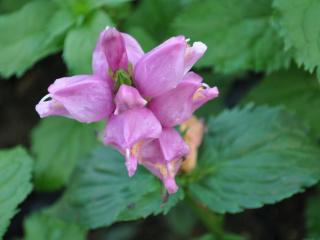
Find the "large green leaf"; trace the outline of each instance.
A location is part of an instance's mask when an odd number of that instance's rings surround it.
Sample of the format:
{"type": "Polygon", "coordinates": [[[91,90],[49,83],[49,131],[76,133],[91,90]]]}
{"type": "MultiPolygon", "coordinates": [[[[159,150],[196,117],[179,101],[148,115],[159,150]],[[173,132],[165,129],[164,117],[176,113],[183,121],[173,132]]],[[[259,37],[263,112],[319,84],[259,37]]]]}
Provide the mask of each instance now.
{"type": "Polygon", "coordinates": [[[56,190],[64,185],[68,180],[78,159],[89,153],[96,143],[97,142],[94,129],[91,125],[82,124],[70,119],[56,117],[42,120],[39,126],[34,129],[32,135],[32,151],[35,156],[34,179],[36,190],[49,191],[56,190]]]}
{"type": "Polygon", "coordinates": [[[10,219],[15,215],[17,211],[17,207],[26,197],[30,192],[32,188],[31,182],[32,160],[24,149],[20,147],[16,147],[16,148],[8,150],[1,150],[0,153],[0,220],[0,238],[2,237],[6,229],[9,224],[10,219]]]}
{"type": "Polygon", "coordinates": [[[168,0],[144,0],[140,1],[137,7],[127,19],[125,26],[125,28],[129,30],[133,28],[140,27],[154,39],[161,41],[170,36],[172,31],[169,26],[172,21],[176,15],[186,3],[182,0],[174,0],[176,1],[168,0]]]}
{"type": "Polygon", "coordinates": [[[0,12],[1,14],[11,12],[20,8],[29,1],[27,0],[1,0],[0,3],[0,12]]]}
{"type": "Polygon", "coordinates": [[[167,203],[163,204],[161,196],[162,190],[162,184],[151,174],[141,167],[138,170],[134,177],[129,178],[125,169],[123,157],[116,151],[102,145],[96,149],[89,158],[85,159],[81,162],[76,170],[70,185],[62,198],[52,210],[58,216],[66,220],[77,222],[86,227],[91,228],[95,228],[109,225],[116,221],[133,220],[153,214],[165,213],[183,197],[182,189],[170,198],[167,203]]]}
{"type": "Polygon", "coordinates": [[[232,213],[239,212],[246,208],[258,208],[265,204],[271,204],[293,195],[316,183],[320,177],[320,149],[315,140],[309,136],[308,130],[295,116],[279,108],[260,107],[254,108],[251,104],[242,109],[237,108],[225,111],[216,118],[212,118],[208,124],[208,131],[205,138],[199,161],[198,171],[194,172],[194,182],[189,185],[190,192],[194,197],[214,211],[221,213],[228,212],[232,213]]]}
{"type": "Polygon", "coordinates": [[[278,72],[266,77],[262,82],[257,85],[257,87],[253,88],[249,94],[245,97],[244,102],[254,102],[257,104],[266,104],[274,106],[279,105],[283,105],[292,110],[300,117],[306,120],[310,126],[320,134],[320,111],[316,111],[320,105],[320,87],[314,76],[302,71],[295,69],[278,72]]]}
{"type": "Polygon", "coordinates": [[[26,219],[24,223],[25,236],[24,240],[60,240],[64,239],[69,240],[86,240],[86,231],[79,226],[75,224],[69,223],[64,222],[64,221],[49,215],[45,213],[39,213],[31,216],[26,219]]]}
{"type": "Polygon", "coordinates": [[[68,28],[73,24],[73,20],[70,14],[63,10],[58,10],[54,4],[50,1],[33,1],[23,6],[19,11],[5,15],[0,15],[0,32],[3,32],[0,36],[0,74],[6,77],[8,77],[14,74],[21,75],[37,61],[42,58],[52,53],[56,52],[62,48],[62,41],[68,28]]]}
{"type": "Polygon", "coordinates": [[[320,189],[319,186],[314,195],[310,197],[307,202],[306,213],[306,227],[308,239],[312,240],[313,239],[320,239],[320,189]]]}
{"type": "Polygon", "coordinates": [[[57,3],[62,7],[73,13],[76,16],[87,15],[93,10],[98,9],[105,6],[108,7],[112,7],[117,6],[126,2],[132,1],[130,0],[53,0],[57,3]]]}
{"type": "Polygon", "coordinates": [[[156,42],[143,28],[134,26],[128,29],[127,28],[127,32],[133,36],[139,43],[141,46],[145,51],[149,51],[153,48],[156,47],[156,42]]]}
{"type": "Polygon", "coordinates": [[[192,41],[202,41],[208,45],[208,50],[203,59],[199,62],[199,66],[214,66],[216,70],[225,73],[231,73],[244,70],[271,71],[288,66],[290,57],[284,50],[284,45],[281,39],[272,23],[272,15],[271,0],[262,0],[258,1],[252,0],[244,0],[240,3],[236,0],[206,0],[202,1],[193,1],[193,3],[178,15],[174,23],[174,27],[177,34],[182,34],[190,37],[192,41]]]}
{"type": "Polygon", "coordinates": [[[106,13],[102,11],[98,11],[82,26],[72,29],[68,34],[64,45],[64,49],[63,56],[68,66],[69,70],[73,73],[77,74],[82,73],[90,73],[91,69],[92,53],[96,44],[100,32],[107,26],[113,25],[111,20],[106,13]]]}
{"type": "Polygon", "coordinates": [[[274,6],[279,12],[281,29],[285,42],[287,48],[293,48],[296,60],[298,64],[303,64],[306,70],[312,71],[317,68],[318,77],[320,73],[319,67],[320,63],[320,50],[319,45],[320,37],[319,33],[320,29],[319,21],[320,5],[320,1],[314,0],[274,0],[274,6]]]}

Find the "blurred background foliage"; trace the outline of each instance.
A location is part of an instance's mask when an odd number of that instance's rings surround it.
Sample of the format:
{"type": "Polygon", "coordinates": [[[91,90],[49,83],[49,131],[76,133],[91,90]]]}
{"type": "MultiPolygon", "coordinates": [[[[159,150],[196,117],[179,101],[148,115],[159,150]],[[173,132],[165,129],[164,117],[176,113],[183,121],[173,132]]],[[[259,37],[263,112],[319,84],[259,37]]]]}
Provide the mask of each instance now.
{"type": "Polygon", "coordinates": [[[48,240],[71,239],[199,239],[203,240],[228,239],[320,239],[320,190],[316,185],[320,178],[320,91],[319,87],[320,41],[319,28],[320,2],[312,0],[223,0],[138,0],[0,0],[0,148],[0,238],[6,232],[5,239],[48,240]],[[208,47],[208,51],[195,67],[207,84],[219,86],[220,97],[201,108],[196,114],[206,120],[207,126],[204,142],[199,151],[199,162],[195,172],[177,177],[181,189],[164,204],[161,198],[162,189],[158,180],[141,168],[133,179],[128,180],[120,155],[99,143],[99,133],[104,127],[102,123],[88,125],[57,117],[39,120],[33,107],[55,79],[66,75],[91,73],[91,55],[99,34],[106,26],[115,26],[122,31],[132,34],[141,44],[144,50],[148,51],[171,36],[181,34],[193,41],[203,41],[208,47]]]}

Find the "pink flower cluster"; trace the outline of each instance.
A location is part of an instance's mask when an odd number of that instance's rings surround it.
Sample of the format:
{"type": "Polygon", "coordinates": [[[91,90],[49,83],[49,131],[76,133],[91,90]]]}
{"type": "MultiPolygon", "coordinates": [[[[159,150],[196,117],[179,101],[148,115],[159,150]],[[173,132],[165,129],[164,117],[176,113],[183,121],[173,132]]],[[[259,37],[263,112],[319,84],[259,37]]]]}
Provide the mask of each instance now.
{"type": "Polygon", "coordinates": [[[165,187],[170,194],[175,193],[178,189],[174,178],[180,167],[182,158],[188,154],[188,147],[174,127],[189,118],[196,109],[206,102],[218,96],[218,91],[216,87],[211,88],[202,82],[202,78],[190,70],[193,65],[206,51],[206,45],[200,42],[196,42],[190,47],[184,36],[172,37],[149,52],[144,53],[138,42],[131,36],[125,33],[120,33],[116,28],[107,28],[101,33],[94,51],[92,65],[93,75],[79,75],[57,79],[48,89],[49,93],[37,104],[36,109],[41,117],[56,115],[72,118],[78,121],[87,123],[103,120],[107,121],[103,139],[104,143],[112,146],[119,150],[125,157],[125,163],[129,176],[133,176],[139,163],[144,166],[163,181],[165,187]]]}

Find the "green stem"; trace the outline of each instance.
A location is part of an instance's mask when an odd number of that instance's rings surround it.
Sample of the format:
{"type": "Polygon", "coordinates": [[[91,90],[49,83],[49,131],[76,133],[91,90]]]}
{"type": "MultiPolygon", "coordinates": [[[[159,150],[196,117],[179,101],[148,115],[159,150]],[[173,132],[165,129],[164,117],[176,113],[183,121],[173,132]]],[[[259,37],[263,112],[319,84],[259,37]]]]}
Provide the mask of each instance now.
{"type": "Polygon", "coordinates": [[[187,193],[186,199],[188,203],[194,212],[198,217],[207,229],[218,239],[223,239],[224,233],[223,225],[224,223],[224,219],[223,215],[219,215],[213,212],[206,207],[202,205],[188,194],[187,193]]]}

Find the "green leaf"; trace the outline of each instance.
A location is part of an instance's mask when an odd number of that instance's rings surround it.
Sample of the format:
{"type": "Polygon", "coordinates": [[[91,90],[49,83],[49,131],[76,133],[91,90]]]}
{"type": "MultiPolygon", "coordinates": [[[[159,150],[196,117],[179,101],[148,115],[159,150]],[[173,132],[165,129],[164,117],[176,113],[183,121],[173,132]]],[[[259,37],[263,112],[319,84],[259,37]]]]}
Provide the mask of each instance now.
{"type": "Polygon", "coordinates": [[[64,222],[64,221],[49,215],[45,213],[39,213],[31,216],[26,219],[24,223],[25,236],[25,240],[60,240],[64,239],[69,240],[86,240],[86,231],[79,226],[75,224],[69,223],[64,222]]]}
{"type": "Polygon", "coordinates": [[[262,0],[258,1],[252,0],[247,0],[241,1],[241,5],[237,0],[227,0],[223,1],[217,0],[205,0],[200,3],[196,1],[179,14],[173,25],[177,34],[182,34],[188,36],[194,41],[202,41],[208,45],[208,51],[198,64],[200,67],[214,66],[217,71],[225,73],[231,73],[248,70],[262,71],[266,70],[268,72],[288,66],[290,61],[290,57],[288,53],[284,52],[284,45],[281,39],[272,23],[272,15],[271,0],[262,0]]]}
{"type": "Polygon", "coordinates": [[[0,153],[0,220],[0,239],[6,230],[6,229],[9,224],[10,220],[17,212],[17,207],[26,197],[31,191],[32,187],[31,182],[32,160],[24,149],[20,147],[18,147],[8,150],[1,150],[0,153]]]}
{"type": "Polygon", "coordinates": [[[100,32],[107,26],[113,25],[111,19],[102,11],[98,11],[82,26],[72,29],[68,34],[65,41],[64,48],[63,56],[66,63],[70,71],[75,74],[87,73],[87,74],[91,72],[92,53],[96,44],[100,32]]]}
{"type": "Polygon", "coordinates": [[[42,191],[50,191],[59,189],[68,181],[76,163],[76,161],[84,155],[90,152],[97,142],[94,130],[91,125],[82,124],[73,120],[55,117],[42,120],[40,124],[32,131],[32,151],[35,157],[34,176],[34,180],[36,189],[42,191]]]}
{"type": "Polygon", "coordinates": [[[129,29],[127,29],[127,32],[134,37],[138,41],[141,46],[146,52],[151,50],[152,48],[156,47],[156,42],[143,28],[137,27],[133,27],[129,29]]]}
{"type": "Polygon", "coordinates": [[[199,222],[198,223],[196,215],[192,212],[192,210],[189,205],[187,205],[185,201],[183,201],[178,204],[167,214],[165,219],[170,230],[177,235],[182,239],[192,235],[192,233],[199,222]]]}
{"type": "Polygon", "coordinates": [[[0,74],[7,78],[14,74],[20,76],[37,61],[48,55],[58,51],[62,48],[62,43],[65,33],[73,23],[73,20],[69,13],[62,10],[59,11],[51,1],[32,1],[16,12],[0,16],[0,30],[3,34],[0,35],[0,74]]]}
{"type": "MultiPolygon", "coordinates": [[[[225,234],[222,238],[223,239],[221,240],[245,240],[246,238],[242,236],[233,234],[225,234]]],[[[197,238],[193,240],[216,240],[221,239],[214,236],[210,234],[206,234],[198,238],[197,238]]]]}
{"type": "Polygon", "coordinates": [[[138,170],[134,177],[129,178],[125,169],[123,157],[116,151],[102,145],[96,149],[90,157],[79,163],[77,170],[76,170],[70,185],[62,198],[52,210],[56,215],[68,221],[77,222],[82,225],[89,228],[96,228],[109,225],[117,221],[132,220],[147,216],[151,214],[167,213],[171,207],[184,197],[181,189],[176,194],[169,198],[168,202],[164,204],[161,197],[162,189],[162,185],[158,179],[141,167],[138,170]]]}
{"type": "Polygon", "coordinates": [[[29,1],[27,0],[1,0],[0,3],[0,12],[1,14],[11,12],[20,8],[29,1]]]}
{"type": "Polygon", "coordinates": [[[208,131],[205,138],[199,161],[200,166],[191,178],[194,182],[189,185],[190,193],[202,203],[218,213],[234,213],[239,212],[246,208],[258,208],[265,204],[270,204],[289,197],[298,192],[302,191],[307,187],[314,185],[320,179],[320,149],[315,140],[311,138],[307,129],[295,116],[279,108],[261,107],[256,108],[248,104],[245,108],[228,110],[208,122],[208,131]]]}
{"type": "Polygon", "coordinates": [[[320,51],[319,44],[320,38],[319,34],[320,28],[319,22],[320,2],[312,0],[274,0],[274,7],[279,11],[280,19],[281,32],[284,38],[286,48],[293,48],[295,57],[295,59],[299,65],[303,64],[306,70],[312,72],[316,68],[319,77],[320,73],[319,67],[320,63],[320,51]]]}
{"type": "Polygon", "coordinates": [[[177,14],[185,4],[183,0],[174,0],[176,1],[168,0],[144,0],[140,1],[137,7],[127,19],[128,19],[125,25],[125,29],[131,29],[137,27],[144,29],[151,37],[159,41],[163,41],[172,34],[169,25],[177,14]]]}
{"type": "Polygon", "coordinates": [[[319,186],[314,195],[310,197],[307,202],[306,213],[306,226],[308,239],[312,240],[313,239],[320,239],[320,189],[319,186]]]}
{"type": "Polygon", "coordinates": [[[251,91],[245,98],[243,102],[253,102],[257,104],[267,104],[272,106],[283,105],[290,110],[294,111],[298,116],[306,121],[319,135],[320,133],[320,112],[315,110],[319,108],[320,104],[320,87],[314,76],[311,75],[303,71],[296,69],[292,69],[289,71],[281,71],[268,76],[254,88],[251,91]]]}
{"type": "Polygon", "coordinates": [[[87,15],[93,10],[98,9],[105,6],[108,7],[114,7],[123,4],[123,3],[131,1],[132,0],[53,0],[61,7],[66,9],[71,12],[76,16],[83,16],[87,15]]]}

